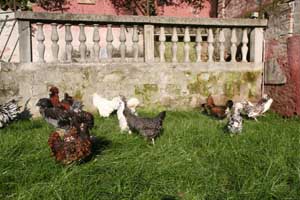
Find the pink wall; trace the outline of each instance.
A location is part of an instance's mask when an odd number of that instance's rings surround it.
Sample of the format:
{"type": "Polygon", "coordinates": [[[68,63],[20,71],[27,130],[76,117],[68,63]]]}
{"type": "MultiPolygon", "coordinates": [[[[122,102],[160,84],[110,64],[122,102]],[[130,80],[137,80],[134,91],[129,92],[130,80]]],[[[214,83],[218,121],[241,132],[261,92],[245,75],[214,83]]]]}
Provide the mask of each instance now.
{"type": "MultiPolygon", "coordinates": [[[[182,4],[179,6],[163,6],[159,7],[159,15],[170,16],[194,17],[216,17],[216,0],[207,0],[204,4],[204,8],[197,12],[193,7],[186,4],[182,4]]],[[[110,0],[96,0],[96,3],[93,5],[83,4],[79,4],[77,0],[69,1],[65,6],[65,12],[69,13],[84,14],[97,14],[114,15],[118,15],[117,10],[114,7],[110,0]]],[[[32,8],[34,12],[45,12],[43,9],[35,5],[32,8]]],[[[120,11],[119,15],[130,15],[133,13],[126,11],[120,11]]]]}

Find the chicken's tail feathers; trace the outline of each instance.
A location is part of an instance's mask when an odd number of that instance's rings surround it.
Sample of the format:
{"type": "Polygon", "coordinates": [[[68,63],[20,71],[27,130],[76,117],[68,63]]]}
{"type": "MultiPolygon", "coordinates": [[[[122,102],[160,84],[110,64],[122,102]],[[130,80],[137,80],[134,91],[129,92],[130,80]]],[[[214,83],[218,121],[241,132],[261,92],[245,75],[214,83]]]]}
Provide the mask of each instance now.
{"type": "Polygon", "coordinates": [[[163,121],[166,115],[166,111],[161,111],[163,112],[160,112],[158,116],[161,121],[163,121]]]}

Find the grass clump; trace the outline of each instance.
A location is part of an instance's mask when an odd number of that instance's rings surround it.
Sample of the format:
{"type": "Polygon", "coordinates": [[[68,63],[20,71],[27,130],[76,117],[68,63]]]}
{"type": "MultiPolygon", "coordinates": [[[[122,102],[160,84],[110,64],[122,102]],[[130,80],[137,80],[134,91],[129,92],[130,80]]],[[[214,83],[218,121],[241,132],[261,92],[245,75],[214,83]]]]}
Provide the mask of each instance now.
{"type": "MultiPolygon", "coordinates": [[[[101,141],[94,157],[87,163],[65,167],[56,163],[50,155],[50,150],[47,144],[48,137],[53,129],[42,120],[24,121],[15,122],[8,127],[0,131],[0,199],[73,199],[130,200],[156,200],[179,199],[193,200],[204,199],[298,199],[300,195],[299,185],[300,163],[300,133],[299,118],[284,119],[274,114],[270,114],[265,117],[259,118],[259,122],[249,120],[244,122],[243,134],[231,138],[222,131],[227,122],[216,120],[196,112],[169,111],[165,120],[163,135],[156,140],[155,146],[150,145],[141,136],[120,134],[116,116],[106,119],[96,117],[96,127],[92,130],[92,134],[98,136],[101,141]]],[[[149,115],[154,113],[143,113],[149,115]]]]}

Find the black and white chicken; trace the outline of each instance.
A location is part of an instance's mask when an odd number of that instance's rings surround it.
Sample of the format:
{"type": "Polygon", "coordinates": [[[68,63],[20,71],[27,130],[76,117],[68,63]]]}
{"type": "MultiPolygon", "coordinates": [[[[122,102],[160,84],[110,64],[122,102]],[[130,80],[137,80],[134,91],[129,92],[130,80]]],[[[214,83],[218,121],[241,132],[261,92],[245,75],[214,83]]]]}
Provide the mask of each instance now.
{"type": "Polygon", "coordinates": [[[238,102],[233,105],[232,110],[228,117],[227,129],[229,133],[233,134],[237,134],[242,132],[243,126],[243,119],[241,115],[241,113],[243,109],[243,104],[238,102]]]}
{"type": "Polygon", "coordinates": [[[251,102],[247,101],[242,102],[244,108],[243,110],[244,114],[251,118],[255,119],[257,122],[257,119],[256,118],[263,115],[263,114],[269,110],[273,102],[273,99],[271,98],[266,94],[264,94],[261,100],[256,104],[252,104],[251,102]]]}
{"type": "Polygon", "coordinates": [[[2,105],[0,105],[0,128],[1,128],[5,126],[16,119],[17,119],[18,116],[20,112],[20,106],[18,106],[18,101],[14,99],[13,99],[2,105]]]}
{"type": "Polygon", "coordinates": [[[139,132],[139,134],[152,141],[153,145],[156,137],[159,135],[163,128],[163,122],[165,118],[166,114],[166,111],[160,112],[157,116],[153,118],[149,118],[137,116],[134,114],[132,112],[127,106],[127,103],[125,98],[123,96],[122,100],[125,104],[124,115],[128,124],[130,130],[139,132]]]}

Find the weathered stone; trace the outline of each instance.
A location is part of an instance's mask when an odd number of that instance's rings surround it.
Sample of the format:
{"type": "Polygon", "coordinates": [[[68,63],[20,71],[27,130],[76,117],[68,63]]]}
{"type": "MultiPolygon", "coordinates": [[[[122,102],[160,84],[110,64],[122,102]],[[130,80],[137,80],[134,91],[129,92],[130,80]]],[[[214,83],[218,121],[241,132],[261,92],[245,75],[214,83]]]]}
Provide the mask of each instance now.
{"type": "Polygon", "coordinates": [[[128,97],[136,96],[140,101],[142,105],[148,108],[156,108],[162,106],[170,108],[187,108],[198,107],[201,102],[206,99],[209,94],[213,94],[219,104],[223,104],[228,98],[239,99],[247,99],[250,93],[251,98],[259,98],[261,87],[260,89],[262,65],[254,65],[250,63],[239,63],[233,64],[224,62],[223,64],[217,66],[212,63],[204,63],[200,67],[197,63],[183,64],[176,64],[166,63],[158,65],[151,63],[96,63],[88,65],[77,63],[67,64],[63,63],[29,64],[24,64],[0,63],[0,69],[11,69],[9,70],[0,70],[0,90],[1,96],[0,101],[4,101],[13,97],[22,96],[21,106],[29,98],[31,98],[29,106],[33,113],[37,114],[38,111],[35,106],[36,101],[42,97],[47,97],[49,92],[49,88],[54,85],[60,88],[61,96],[66,92],[83,100],[85,108],[92,111],[96,109],[92,106],[92,99],[91,95],[96,92],[108,99],[121,94],[128,97]]]}

